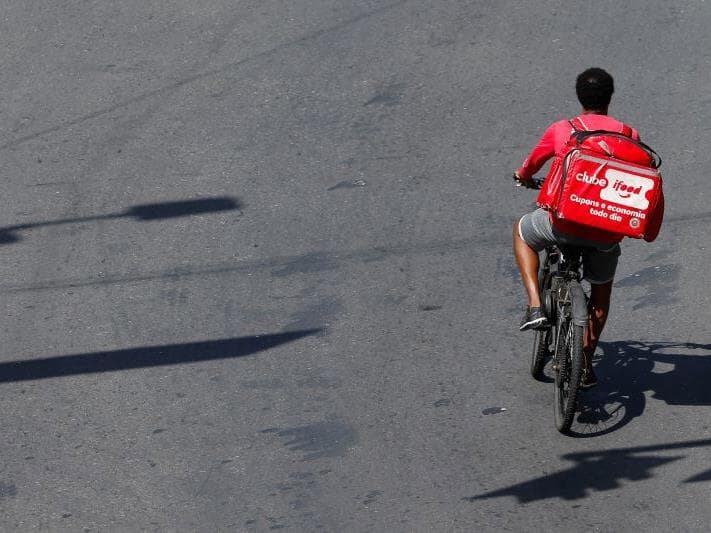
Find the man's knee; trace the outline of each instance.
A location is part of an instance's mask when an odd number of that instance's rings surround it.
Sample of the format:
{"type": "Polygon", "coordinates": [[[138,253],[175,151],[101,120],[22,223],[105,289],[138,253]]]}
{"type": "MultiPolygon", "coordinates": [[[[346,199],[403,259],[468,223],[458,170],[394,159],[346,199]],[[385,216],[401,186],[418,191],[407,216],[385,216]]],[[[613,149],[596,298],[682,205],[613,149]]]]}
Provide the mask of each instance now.
{"type": "Polygon", "coordinates": [[[613,282],[610,281],[605,283],[599,284],[591,284],[591,293],[590,298],[591,302],[607,302],[609,303],[612,290],[612,286],[613,282]]]}

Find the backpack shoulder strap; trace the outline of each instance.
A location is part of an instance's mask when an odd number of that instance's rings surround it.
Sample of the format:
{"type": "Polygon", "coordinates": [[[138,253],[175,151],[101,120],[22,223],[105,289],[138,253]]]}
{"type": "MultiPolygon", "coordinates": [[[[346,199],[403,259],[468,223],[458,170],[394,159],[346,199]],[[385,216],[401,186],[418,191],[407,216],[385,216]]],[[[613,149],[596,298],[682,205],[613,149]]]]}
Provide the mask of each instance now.
{"type": "MultiPolygon", "coordinates": [[[[591,131],[579,116],[578,116],[568,121],[570,122],[575,134],[582,131],[591,131]]],[[[625,136],[631,138],[633,134],[633,129],[628,125],[624,123],[620,123],[622,124],[621,132],[620,133],[625,136]]]]}
{"type": "Polygon", "coordinates": [[[589,131],[589,129],[584,123],[579,116],[572,119],[569,122],[574,131],[574,133],[577,133],[583,131],[589,131]]]}

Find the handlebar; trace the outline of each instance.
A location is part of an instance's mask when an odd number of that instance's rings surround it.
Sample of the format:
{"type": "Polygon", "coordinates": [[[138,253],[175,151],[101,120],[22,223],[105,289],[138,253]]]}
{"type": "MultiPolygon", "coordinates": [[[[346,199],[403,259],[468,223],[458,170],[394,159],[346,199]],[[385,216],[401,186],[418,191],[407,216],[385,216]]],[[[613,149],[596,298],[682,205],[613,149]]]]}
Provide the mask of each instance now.
{"type": "Polygon", "coordinates": [[[545,178],[541,177],[534,177],[529,180],[523,180],[519,178],[515,173],[513,176],[513,178],[517,187],[523,187],[531,189],[541,189],[544,182],[545,178]]]}

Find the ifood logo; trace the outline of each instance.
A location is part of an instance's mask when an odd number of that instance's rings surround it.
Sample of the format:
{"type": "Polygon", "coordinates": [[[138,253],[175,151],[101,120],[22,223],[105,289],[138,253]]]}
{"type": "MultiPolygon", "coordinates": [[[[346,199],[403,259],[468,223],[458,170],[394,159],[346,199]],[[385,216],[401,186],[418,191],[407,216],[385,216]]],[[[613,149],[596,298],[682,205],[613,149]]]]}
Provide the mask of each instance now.
{"type": "Polygon", "coordinates": [[[588,175],[586,171],[581,172],[576,175],[576,180],[588,184],[600,186],[601,188],[605,188],[608,184],[608,180],[604,178],[597,178],[596,176],[592,176],[588,175]]]}
{"type": "Polygon", "coordinates": [[[642,210],[648,209],[649,203],[646,194],[654,188],[655,182],[651,179],[641,176],[624,172],[618,170],[608,169],[605,174],[611,184],[612,185],[603,189],[600,194],[601,199],[608,201],[642,210]]]}
{"type": "Polygon", "coordinates": [[[620,197],[625,198],[629,198],[633,195],[641,193],[642,186],[632,186],[626,183],[621,180],[616,180],[613,185],[612,188],[617,191],[620,197]]]}

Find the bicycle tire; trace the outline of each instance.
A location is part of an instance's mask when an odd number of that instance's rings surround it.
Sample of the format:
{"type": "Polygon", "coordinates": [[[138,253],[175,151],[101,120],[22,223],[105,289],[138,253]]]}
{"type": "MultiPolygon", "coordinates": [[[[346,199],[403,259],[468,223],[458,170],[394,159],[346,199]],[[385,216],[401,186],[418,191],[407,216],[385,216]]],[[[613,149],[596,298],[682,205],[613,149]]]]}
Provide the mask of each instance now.
{"type": "Polygon", "coordinates": [[[543,372],[546,362],[546,358],[549,353],[548,347],[550,344],[550,328],[545,330],[538,330],[534,331],[534,339],[530,365],[530,371],[533,378],[540,380],[543,376],[543,372]]]}
{"type": "MultiPolygon", "coordinates": [[[[551,327],[544,330],[534,330],[534,340],[531,354],[530,369],[530,373],[534,379],[539,380],[543,379],[543,370],[545,366],[547,357],[550,353],[549,348],[551,341],[551,327]]],[[[543,298],[546,292],[551,286],[551,276],[548,255],[546,253],[542,268],[539,272],[539,289],[541,298],[543,298]]],[[[544,310],[547,306],[542,302],[544,310]]]]}
{"type": "Polygon", "coordinates": [[[555,356],[557,364],[554,387],[555,391],[554,403],[556,428],[563,434],[568,434],[573,422],[577,405],[577,397],[582,376],[583,362],[583,340],[584,328],[575,324],[569,319],[563,319],[558,329],[559,334],[557,339],[555,356]]]}

